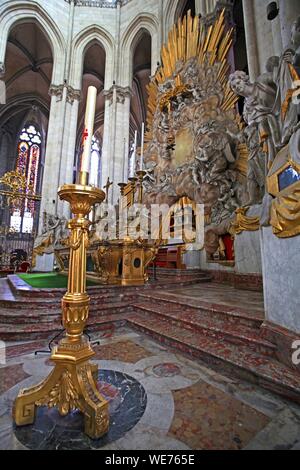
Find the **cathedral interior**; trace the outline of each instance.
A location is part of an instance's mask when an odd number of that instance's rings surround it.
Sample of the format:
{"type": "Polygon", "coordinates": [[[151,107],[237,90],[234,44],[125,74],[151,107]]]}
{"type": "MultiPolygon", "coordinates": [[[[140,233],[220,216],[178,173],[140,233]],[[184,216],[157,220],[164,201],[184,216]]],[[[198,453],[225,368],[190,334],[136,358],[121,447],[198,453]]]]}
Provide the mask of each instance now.
{"type": "Polygon", "coordinates": [[[0,450],[196,451],[201,450],[300,450],[300,0],[71,0],[0,0],[0,450]]]}

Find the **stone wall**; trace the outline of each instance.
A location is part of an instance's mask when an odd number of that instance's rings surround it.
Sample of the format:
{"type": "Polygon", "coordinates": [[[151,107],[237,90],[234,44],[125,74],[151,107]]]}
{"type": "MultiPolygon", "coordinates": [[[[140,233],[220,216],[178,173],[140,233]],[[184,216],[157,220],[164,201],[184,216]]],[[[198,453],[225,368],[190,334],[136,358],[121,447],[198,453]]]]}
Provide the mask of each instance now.
{"type": "Polygon", "coordinates": [[[262,228],[261,237],[263,260],[264,295],[265,301],[266,320],[292,331],[300,334],[299,296],[300,286],[299,270],[300,256],[300,237],[281,239],[272,234],[272,227],[262,228]]]}
{"type": "Polygon", "coordinates": [[[243,0],[246,39],[249,70],[251,80],[255,79],[259,75],[265,72],[265,66],[268,58],[275,55],[279,56],[282,52],[283,48],[289,45],[291,28],[292,24],[300,13],[300,2],[297,0],[277,0],[277,4],[279,9],[279,15],[272,21],[267,20],[267,6],[270,2],[263,0],[243,0]]]}

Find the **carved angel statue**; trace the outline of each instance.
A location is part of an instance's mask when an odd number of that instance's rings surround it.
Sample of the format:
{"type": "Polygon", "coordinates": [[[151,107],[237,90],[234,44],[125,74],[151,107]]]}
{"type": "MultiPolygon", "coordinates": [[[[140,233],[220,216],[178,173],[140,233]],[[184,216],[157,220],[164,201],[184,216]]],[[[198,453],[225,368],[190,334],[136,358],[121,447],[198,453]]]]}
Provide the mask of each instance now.
{"type": "Polygon", "coordinates": [[[245,135],[247,139],[248,149],[249,153],[248,162],[247,183],[247,187],[249,196],[249,200],[246,205],[250,205],[260,204],[264,196],[265,190],[265,177],[267,172],[266,167],[266,156],[263,152],[259,141],[258,130],[256,124],[252,124],[245,129],[245,135]]]}
{"type": "Polygon", "coordinates": [[[41,237],[44,239],[50,236],[54,247],[62,243],[60,242],[68,237],[67,220],[64,216],[60,217],[57,215],[50,214],[45,211],[43,213],[43,221],[42,232],[41,237]]]}
{"type": "Polygon", "coordinates": [[[48,233],[53,231],[57,228],[60,223],[60,218],[56,215],[50,214],[45,211],[43,213],[43,219],[42,234],[48,234],[48,233]]]}
{"type": "Polygon", "coordinates": [[[245,120],[248,125],[257,125],[259,140],[263,150],[267,154],[268,168],[272,163],[281,145],[279,123],[276,115],[274,111],[274,107],[276,98],[276,85],[268,74],[263,74],[252,84],[247,74],[242,71],[237,71],[229,76],[229,83],[233,91],[239,95],[245,97],[244,113],[243,114],[245,120]]]}

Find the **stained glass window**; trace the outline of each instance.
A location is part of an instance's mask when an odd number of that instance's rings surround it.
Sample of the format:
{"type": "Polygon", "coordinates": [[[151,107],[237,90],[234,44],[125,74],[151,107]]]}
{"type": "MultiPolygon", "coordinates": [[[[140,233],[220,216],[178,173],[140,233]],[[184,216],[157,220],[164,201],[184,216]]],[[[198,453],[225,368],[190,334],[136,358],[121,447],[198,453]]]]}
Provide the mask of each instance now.
{"type": "MultiPolygon", "coordinates": [[[[18,146],[18,151],[16,167],[16,171],[25,176],[27,183],[27,187],[30,188],[30,192],[34,194],[37,192],[40,157],[41,134],[34,125],[29,125],[23,128],[20,134],[18,146]]],[[[32,233],[35,208],[35,202],[31,200],[25,199],[22,208],[13,206],[10,224],[11,229],[15,232],[24,233],[32,233]]]]}
{"type": "Polygon", "coordinates": [[[99,184],[100,175],[101,167],[101,152],[100,141],[94,136],[92,140],[92,146],[91,157],[90,170],[89,181],[91,185],[98,186],[99,184]]]}

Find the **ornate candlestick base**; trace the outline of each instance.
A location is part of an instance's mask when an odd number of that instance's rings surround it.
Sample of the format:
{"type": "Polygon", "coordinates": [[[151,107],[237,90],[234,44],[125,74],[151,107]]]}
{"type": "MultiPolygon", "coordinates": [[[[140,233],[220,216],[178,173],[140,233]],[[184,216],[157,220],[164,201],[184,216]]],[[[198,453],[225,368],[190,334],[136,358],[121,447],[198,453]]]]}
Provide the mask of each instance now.
{"type": "Polygon", "coordinates": [[[35,411],[37,406],[57,407],[60,414],[64,416],[74,409],[78,409],[84,414],[85,424],[85,432],[91,439],[97,439],[108,431],[109,423],[108,403],[98,391],[96,383],[97,366],[90,363],[89,360],[94,354],[89,342],[83,336],[83,332],[88,316],[90,299],[86,292],[86,252],[89,242],[88,231],[90,223],[87,217],[93,204],[102,202],[105,197],[104,192],[99,189],[87,186],[77,185],[64,185],[58,192],[60,198],[69,202],[74,218],[70,220],[69,225],[71,232],[69,239],[70,255],[68,290],[62,300],[63,324],[66,330],[66,335],[52,352],[51,359],[55,364],[54,369],[46,379],[36,386],[21,391],[15,401],[13,413],[16,424],[20,426],[34,423],[35,417],[35,411]]]}

